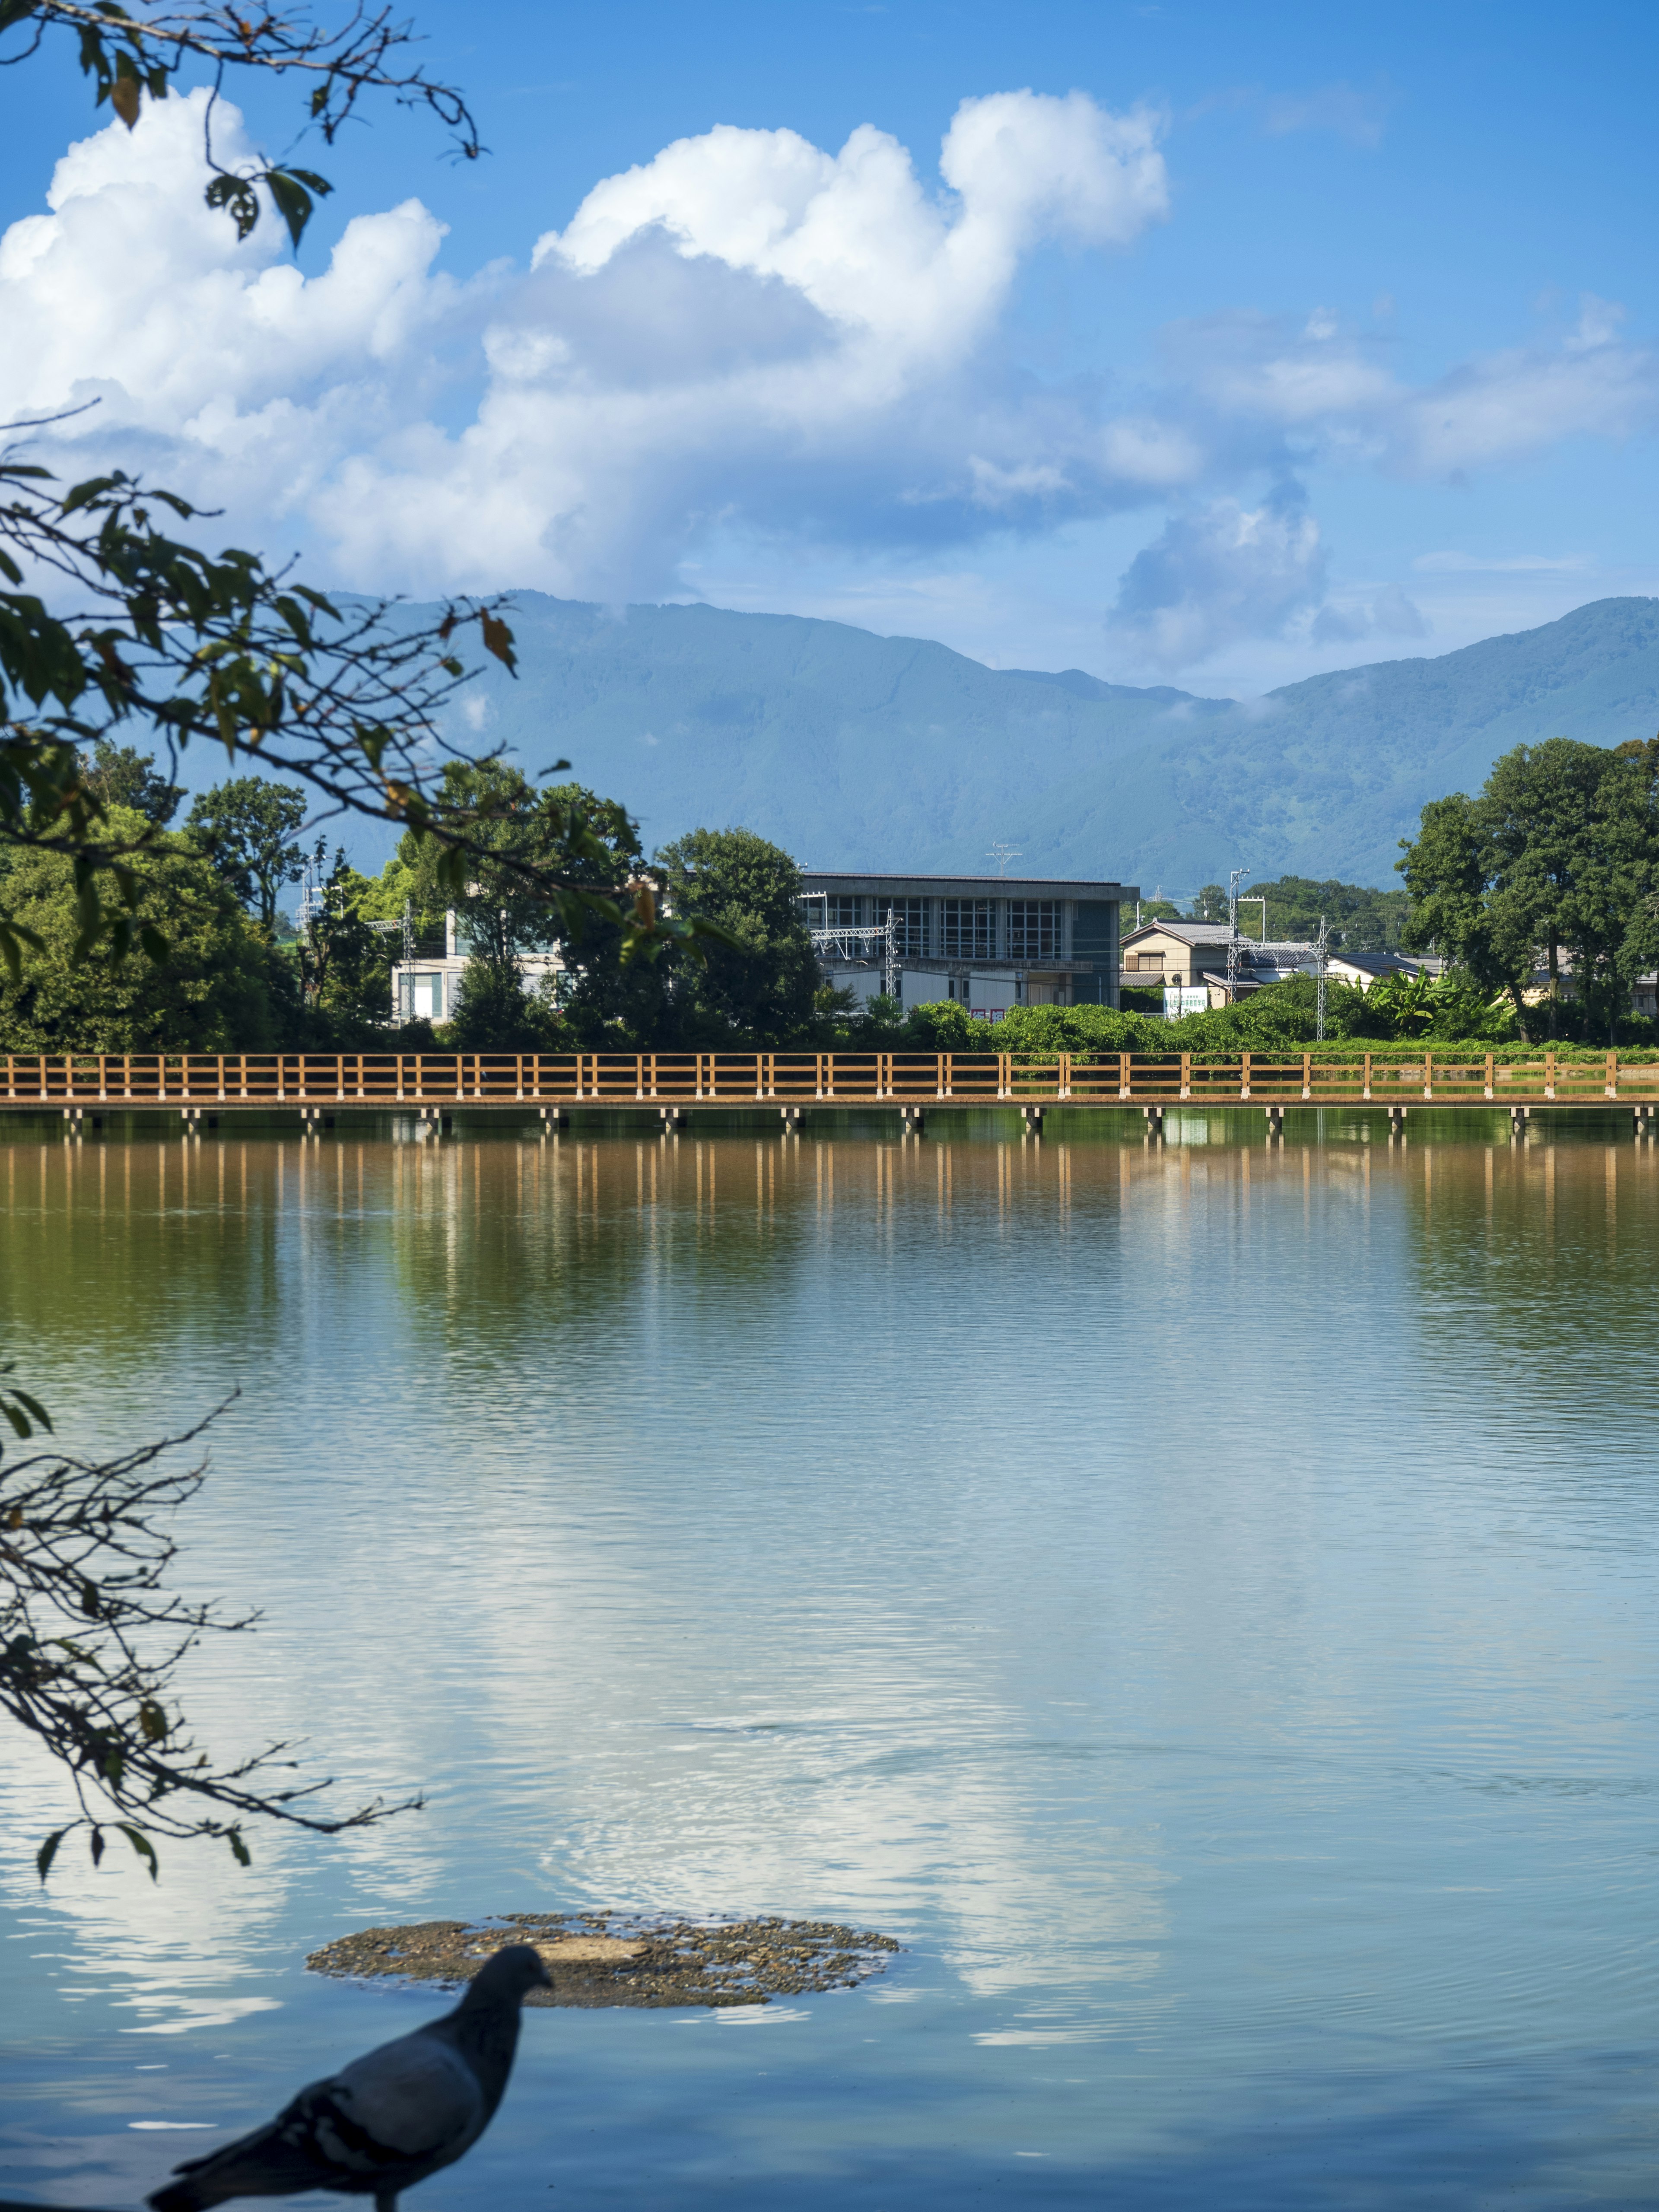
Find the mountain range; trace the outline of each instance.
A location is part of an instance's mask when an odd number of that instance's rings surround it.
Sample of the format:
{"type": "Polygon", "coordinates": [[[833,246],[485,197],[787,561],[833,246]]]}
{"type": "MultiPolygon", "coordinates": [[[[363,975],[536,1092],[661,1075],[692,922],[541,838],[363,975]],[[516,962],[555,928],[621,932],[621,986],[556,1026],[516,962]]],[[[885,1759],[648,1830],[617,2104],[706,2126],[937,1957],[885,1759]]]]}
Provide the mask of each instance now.
{"type": "Polygon", "coordinates": [[[1017,874],[1113,878],[1179,896],[1236,867],[1389,885],[1399,848],[1428,799],[1478,787],[1495,757],[1516,744],[1564,734],[1607,746],[1659,729],[1659,599],[1627,598],[1593,602],[1551,623],[1433,657],[1392,660],[1312,678],[1248,702],[1115,684],[1079,671],[994,670],[933,641],[879,636],[836,622],[677,605],[606,609],[525,591],[514,596],[519,678],[491,667],[467,712],[489,740],[504,739],[532,773],[564,757],[580,781],[629,807],[652,848],[693,827],[746,826],[779,842],[805,867],[994,873],[993,845],[1012,848],[1017,874]]]}

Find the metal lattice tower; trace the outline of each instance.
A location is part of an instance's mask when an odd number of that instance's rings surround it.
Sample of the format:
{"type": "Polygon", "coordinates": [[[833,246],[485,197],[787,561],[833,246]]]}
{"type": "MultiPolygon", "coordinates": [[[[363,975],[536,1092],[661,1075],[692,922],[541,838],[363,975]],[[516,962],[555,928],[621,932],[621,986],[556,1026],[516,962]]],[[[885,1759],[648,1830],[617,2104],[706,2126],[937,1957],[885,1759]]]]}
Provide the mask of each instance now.
{"type": "Polygon", "coordinates": [[[1229,898],[1229,935],[1227,952],[1226,995],[1229,1006],[1236,1003],[1239,963],[1238,908],[1240,883],[1253,869],[1246,867],[1234,869],[1231,874],[1229,898]]]}

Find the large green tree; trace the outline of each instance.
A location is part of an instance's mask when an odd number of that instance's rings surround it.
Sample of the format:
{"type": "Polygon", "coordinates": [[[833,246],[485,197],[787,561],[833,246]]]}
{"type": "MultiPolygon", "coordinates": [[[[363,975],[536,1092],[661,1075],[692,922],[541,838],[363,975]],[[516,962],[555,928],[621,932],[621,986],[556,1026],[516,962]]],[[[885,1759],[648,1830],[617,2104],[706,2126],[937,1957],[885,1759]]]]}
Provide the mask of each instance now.
{"type": "Polygon", "coordinates": [[[1404,842],[1401,868],[1413,901],[1405,941],[1419,948],[1432,946],[1468,972],[1483,991],[1507,991],[1524,1032],[1559,1036],[1566,1023],[1564,955],[1570,957],[1575,1023],[1583,1036],[1613,1035],[1628,1009],[1632,978],[1656,956],[1655,898],[1659,890],[1659,740],[1605,749],[1564,738],[1516,748],[1498,759],[1476,799],[1455,793],[1425,807],[1418,838],[1404,842]],[[1541,968],[1544,981],[1542,1012],[1528,1002],[1532,977],[1541,968]]]}
{"type": "Polygon", "coordinates": [[[787,853],[748,830],[699,830],[660,849],[658,854],[677,913],[717,924],[724,940],[710,944],[702,965],[688,971],[682,982],[689,1027],[706,1041],[775,1047],[804,1042],[812,1034],[819,974],[801,901],[801,872],[787,853]]]}
{"type": "MultiPolygon", "coordinates": [[[[272,954],[232,894],[191,841],[179,834],[156,833],[146,844],[135,870],[138,896],[131,909],[138,923],[167,927],[172,952],[163,963],[121,957],[106,942],[82,955],[74,864],[60,852],[31,851],[15,854],[3,886],[12,910],[31,935],[15,977],[0,969],[0,1038],[9,1053],[258,1050],[276,1042],[272,1006],[272,954]]],[[[112,807],[109,817],[117,834],[137,836],[142,817],[112,807]]]]}
{"type": "Polygon", "coordinates": [[[118,745],[107,738],[99,738],[94,745],[87,778],[106,805],[122,805],[139,813],[161,829],[168,826],[185,795],[185,788],[158,772],[154,756],[130,745],[118,745]]]}
{"type": "Polygon", "coordinates": [[[297,787],[250,775],[218,785],[194,801],[186,824],[215,869],[269,933],[275,934],[280,895],[286,885],[301,880],[307,856],[297,838],[308,811],[304,795],[297,787]]]}

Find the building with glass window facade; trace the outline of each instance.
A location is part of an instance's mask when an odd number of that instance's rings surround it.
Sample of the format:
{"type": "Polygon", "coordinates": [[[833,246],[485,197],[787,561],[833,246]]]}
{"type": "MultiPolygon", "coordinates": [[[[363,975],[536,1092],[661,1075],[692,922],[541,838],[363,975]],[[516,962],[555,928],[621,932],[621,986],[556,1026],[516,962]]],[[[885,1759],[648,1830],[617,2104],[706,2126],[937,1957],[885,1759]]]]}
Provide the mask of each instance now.
{"type": "Polygon", "coordinates": [[[805,908],[827,981],[866,1000],[881,992],[888,977],[887,924],[891,917],[897,995],[905,1007],[934,1000],[956,999],[972,1014],[993,1022],[1018,1004],[1118,1004],[1120,906],[1140,896],[1135,885],[1067,879],[881,875],[803,872],[805,908]]]}

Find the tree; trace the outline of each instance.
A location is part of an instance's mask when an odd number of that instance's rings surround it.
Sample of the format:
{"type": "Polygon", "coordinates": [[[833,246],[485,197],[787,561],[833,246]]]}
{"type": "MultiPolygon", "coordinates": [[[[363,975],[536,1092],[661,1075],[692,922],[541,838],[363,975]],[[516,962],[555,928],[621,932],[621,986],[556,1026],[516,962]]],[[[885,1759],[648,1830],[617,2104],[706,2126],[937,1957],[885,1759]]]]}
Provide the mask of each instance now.
{"type": "Polygon", "coordinates": [[[1547,977],[1545,1014],[1549,1036],[1559,1036],[1564,1015],[1564,952],[1570,955],[1582,1031],[1615,1034],[1633,975],[1656,949],[1648,903],[1659,888],[1659,741],[1604,749],[1559,738],[1514,749],[1497,761],[1478,799],[1455,794],[1425,807],[1419,838],[1405,842],[1400,864],[1413,902],[1406,941],[1419,947],[1434,945],[1487,992],[1506,990],[1525,1033],[1537,1018],[1525,994],[1540,960],[1547,977]]]}
{"type": "MultiPolygon", "coordinates": [[[[321,884],[314,909],[307,915],[298,948],[301,1000],[308,1012],[321,1018],[334,1038],[358,1037],[386,1022],[391,1010],[391,969],[400,948],[390,933],[373,928],[365,908],[373,897],[374,884],[348,866],[343,849],[337,848],[331,869],[321,884]]],[[[325,848],[319,838],[313,863],[320,875],[325,848]]]]}
{"type": "Polygon", "coordinates": [[[184,787],[167,780],[155,770],[154,754],[141,753],[135,746],[118,746],[104,738],[95,741],[88,778],[106,806],[122,805],[139,813],[161,828],[167,828],[185,795],[184,787]]]}
{"type": "Polygon", "coordinates": [[[750,830],[732,829],[718,831],[697,830],[659,851],[677,914],[718,924],[725,940],[710,945],[704,963],[685,986],[692,1023],[708,1040],[782,1047],[811,1034],[818,969],[802,906],[800,872],[787,854],[750,830]]]}
{"type": "Polygon", "coordinates": [[[1253,902],[1257,896],[1267,899],[1265,935],[1272,940],[1310,941],[1316,938],[1322,918],[1328,925],[1331,944],[1350,952],[1383,952],[1396,949],[1411,898],[1405,890],[1382,890],[1332,879],[1319,880],[1288,875],[1250,886],[1249,917],[1261,911],[1253,902]]]}
{"type": "Polygon", "coordinates": [[[186,823],[218,873],[246,907],[252,908],[266,931],[275,935],[279,895],[284,885],[300,880],[305,867],[305,854],[295,839],[307,812],[304,794],[294,787],[251,775],[216,786],[194,802],[186,823]]]}
{"type": "MultiPolygon", "coordinates": [[[[274,1043],[270,953],[232,895],[189,838],[149,827],[149,838],[133,871],[137,896],[130,910],[139,926],[166,926],[170,934],[171,957],[162,964],[120,957],[106,941],[82,955],[73,864],[66,855],[47,849],[15,854],[4,880],[5,896],[30,942],[15,977],[0,970],[0,1036],[11,1052],[221,1051],[266,1048],[274,1043]]],[[[107,817],[118,834],[138,839],[143,817],[113,807],[107,817]]]]}

